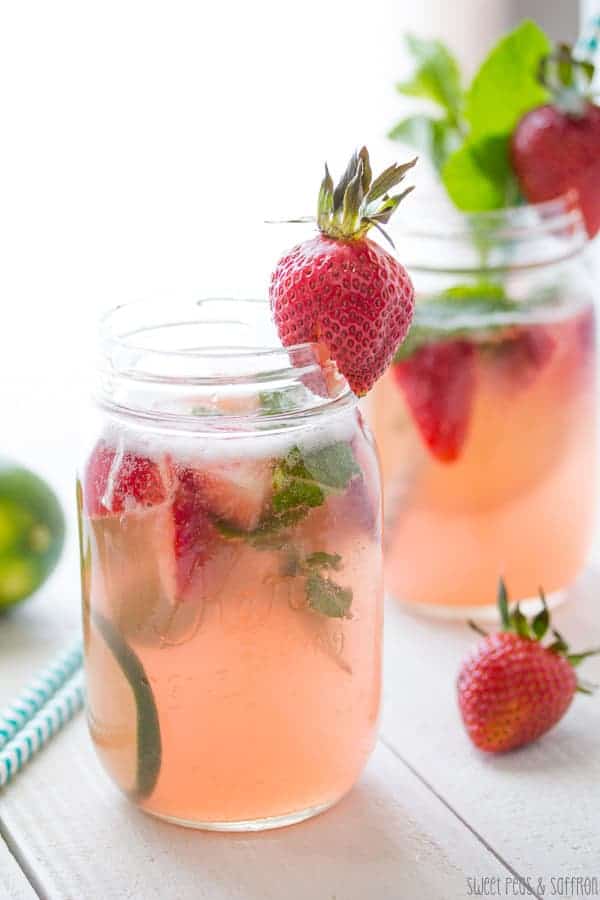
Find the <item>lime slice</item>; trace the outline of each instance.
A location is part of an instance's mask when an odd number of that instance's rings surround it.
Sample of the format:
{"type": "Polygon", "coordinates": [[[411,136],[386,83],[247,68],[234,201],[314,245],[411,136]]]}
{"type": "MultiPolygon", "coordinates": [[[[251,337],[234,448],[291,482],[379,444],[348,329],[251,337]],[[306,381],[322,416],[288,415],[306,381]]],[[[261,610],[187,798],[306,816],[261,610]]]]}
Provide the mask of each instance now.
{"type": "Polygon", "coordinates": [[[54,568],[60,556],[64,541],[65,525],[63,513],[56,495],[44,481],[32,472],[13,463],[0,460],[0,610],[23,600],[39,588],[54,568]]]}
{"type": "Polygon", "coordinates": [[[92,613],[92,620],[115,658],[133,693],[136,710],[137,738],[137,752],[135,785],[131,793],[138,799],[148,796],[154,788],[160,772],[162,749],[158,712],[148,678],[139,659],[133,650],[123,639],[110,621],[98,613],[92,613]]]}

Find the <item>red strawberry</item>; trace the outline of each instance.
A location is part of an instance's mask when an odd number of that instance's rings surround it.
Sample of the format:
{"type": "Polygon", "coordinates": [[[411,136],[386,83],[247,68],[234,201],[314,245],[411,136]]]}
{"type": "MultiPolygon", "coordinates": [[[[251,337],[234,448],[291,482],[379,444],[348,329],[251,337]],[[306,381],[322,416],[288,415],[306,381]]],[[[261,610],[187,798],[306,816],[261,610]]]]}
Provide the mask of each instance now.
{"type": "Polygon", "coordinates": [[[209,514],[208,506],[203,491],[201,473],[189,467],[175,466],[176,485],[172,507],[174,527],[174,548],[176,563],[178,595],[181,597],[190,583],[195,572],[211,556],[214,544],[218,536],[209,514]]]}
{"type": "Polygon", "coordinates": [[[528,200],[535,203],[554,199],[572,190],[576,191],[589,235],[593,237],[600,228],[600,108],[592,104],[586,96],[578,91],[581,81],[589,82],[593,76],[593,65],[573,60],[569,46],[562,45],[542,64],[541,79],[554,95],[554,104],[536,108],[527,113],[518,124],[512,137],[511,153],[513,166],[523,192],[528,200]]]}
{"type": "Polygon", "coordinates": [[[520,611],[518,605],[513,613],[509,614],[506,590],[501,580],[499,591],[499,605],[505,630],[486,636],[462,665],[458,678],[458,701],[463,720],[470,738],[479,749],[489,752],[501,752],[517,748],[538,738],[554,726],[566,712],[577,689],[589,694],[590,689],[579,684],[573,667],[598,650],[572,655],[560,634],[553,630],[554,641],[545,647],[542,641],[550,625],[550,619],[544,596],[540,592],[543,608],[530,623],[520,611]]]}
{"type": "Polygon", "coordinates": [[[359,154],[354,154],[341,181],[335,188],[326,166],[325,177],[320,189],[317,220],[319,232],[315,237],[295,247],[281,257],[271,277],[270,298],[274,318],[282,342],[287,346],[307,342],[321,342],[357,395],[364,395],[388,367],[396,349],[405,336],[411,322],[414,304],[414,290],[407,272],[394,256],[365,236],[370,227],[385,225],[407,191],[392,197],[387,193],[400,182],[415,161],[401,166],[393,165],[372,182],[368,151],[363,147],[359,154]]]}
{"type": "Polygon", "coordinates": [[[140,506],[147,507],[163,502],[167,496],[169,479],[167,473],[161,469],[158,463],[149,458],[130,451],[118,450],[101,439],[96,445],[86,465],[83,486],[85,511],[91,516],[99,516],[124,512],[140,506]]]}
{"type": "Polygon", "coordinates": [[[178,465],[174,467],[176,486],[173,503],[173,514],[175,529],[175,554],[177,566],[179,592],[183,593],[193,579],[194,574],[214,553],[219,536],[215,523],[220,521],[243,531],[252,531],[257,525],[268,504],[272,488],[272,468],[269,460],[255,460],[249,459],[205,465],[201,468],[178,465]]]}
{"type": "Polygon", "coordinates": [[[443,462],[454,462],[459,456],[467,436],[476,383],[476,357],[474,345],[467,340],[459,339],[428,344],[416,350],[407,358],[393,365],[393,374],[404,392],[406,401],[424,442],[436,458],[443,462]]]}

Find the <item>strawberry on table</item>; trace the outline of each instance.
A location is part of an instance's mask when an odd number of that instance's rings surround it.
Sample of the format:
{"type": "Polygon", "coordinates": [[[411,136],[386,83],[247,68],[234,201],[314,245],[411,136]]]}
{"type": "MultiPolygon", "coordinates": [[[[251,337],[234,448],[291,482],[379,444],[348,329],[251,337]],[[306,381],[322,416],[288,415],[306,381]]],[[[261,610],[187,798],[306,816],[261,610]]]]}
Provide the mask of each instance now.
{"type": "MultiPolygon", "coordinates": [[[[498,600],[504,630],[485,636],[461,667],[457,684],[459,708],[469,737],[479,749],[489,752],[508,751],[532,742],[552,728],[566,713],[576,691],[591,693],[590,687],[578,682],[575,667],[586,658],[600,650],[571,653],[562,636],[552,628],[552,640],[547,644],[542,643],[550,628],[550,617],[544,596],[541,591],[542,610],[529,622],[517,605],[513,613],[509,611],[505,585],[501,579],[498,600]]],[[[474,626],[480,634],[486,634],[474,626]]]]}
{"type": "Polygon", "coordinates": [[[593,237],[600,228],[600,108],[592,103],[588,90],[595,71],[592,63],[574,60],[569,46],[560,44],[556,51],[543,61],[540,73],[541,80],[552,94],[553,102],[533,109],[523,116],[513,134],[511,144],[512,163],[522,191],[529,202],[536,203],[551,200],[571,190],[576,190],[589,235],[593,237]]]}
{"type": "Polygon", "coordinates": [[[271,277],[270,298],[274,318],[282,342],[287,346],[307,342],[316,342],[325,346],[328,354],[358,396],[364,395],[388,367],[399,344],[406,336],[413,314],[414,290],[406,270],[391,253],[367,237],[368,229],[385,225],[410,189],[391,197],[389,192],[401,182],[416,160],[403,165],[392,165],[373,181],[367,149],[354,154],[341,180],[335,188],[327,167],[319,194],[316,236],[294,247],[281,257],[271,277]]]}

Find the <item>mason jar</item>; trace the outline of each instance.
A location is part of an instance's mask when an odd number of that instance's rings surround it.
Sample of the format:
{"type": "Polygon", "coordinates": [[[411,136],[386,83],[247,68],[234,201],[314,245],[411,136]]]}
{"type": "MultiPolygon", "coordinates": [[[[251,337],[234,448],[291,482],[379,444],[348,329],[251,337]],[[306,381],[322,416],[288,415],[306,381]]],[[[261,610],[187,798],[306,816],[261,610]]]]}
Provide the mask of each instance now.
{"type": "Polygon", "coordinates": [[[374,745],[379,710],[382,601],[381,504],[378,464],[371,438],[348,385],[336,372],[320,365],[312,344],[283,349],[276,337],[266,302],[206,300],[195,303],[169,304],[136,303],[115,309],[103,321],[94,415],[78,481],[89,730],[98,755],[111,779],[143,810],[178,824],[207,829],[250,830],[292,824],[327,808],[353,787],[374,745]]]}
{"type": "Polygon", "coordinates": [[[440,213],[416,227],[390,229],[415,283],[417,306],[412,328],[392,367],[373,392],[373,419],[382,461],[385,490],[385,561],[387,588],[397,599],[423,612],[460,616],[493,610],[500,575],[504,577],[512,600],[529,601],[543,588],[551,602],[558,601],[584,565],[594,525],[596,466],[596,355],[593,292],[586,260],[586,234],[574,196],[543,204],[477,214],[440,213]]]}

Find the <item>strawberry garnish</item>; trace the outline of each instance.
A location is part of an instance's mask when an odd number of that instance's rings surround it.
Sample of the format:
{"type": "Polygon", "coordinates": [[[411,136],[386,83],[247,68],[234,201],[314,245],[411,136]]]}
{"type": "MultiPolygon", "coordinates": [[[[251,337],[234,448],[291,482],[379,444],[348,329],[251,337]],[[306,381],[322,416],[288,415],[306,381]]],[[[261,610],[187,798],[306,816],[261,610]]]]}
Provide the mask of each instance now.
{"type": "Polygon", "coordinates": [[[296,246],[281,257],[271,277],[270,298],[274,318],[282,342],[287,346],[307,342],[320,342],[358,396],[365,394],[388,367],[395,351],[407,332],[412,317],[414,302],[413,286],[405,269],[392,254],[365,236],[372,226],[379,228],[388,221],[409,189],[392,197],[388,192],[400,183],[416,160],[400,166],[394,164],[373,181],[367,149],[363,149],[353,156],[341,180],[335,188],[327,167],[319,195],[317,222],[319,233],[313,238],[296,246]]]}
{"type": "Polygon", "coordinates": [[[593,237],[600,228],[600,108],[592,103],[586,92],[593,78],[594,68],[591,63],[575,60],[568,45],[559,45],[556,51],[544,59],[540,71],[540,79],[553,95],[553,103],[533,109],[520,120],[512,137],[511,153],[513,166],[523,193],[530,202],[541,202],[551,200],[572,190],[576,191],[589,235],[593,237]]]}
{"type": "Polygon", "coordinates": [[[569,707],[576,691],[591,693],[591,687],[578,682],[575,669],[584,659],[600,650],[571,653],[563,637],[553,628],[551,643],[542,643],[550,629],[550,617],[544,596],[540,590],[542,610],[529,622],[517,605],[513,612],[509,611],[506,589],[501,579],[499,589],[499,605],[503,626],[502,631],[487,635],[477,627],[472,626],[485,637],[462,665],[458,678],[458,701],[463,720],[470,738],[479,749],[489,752],[499,752],[514,749],[535,740],[552,728],[562,717],[569,707]]]}
{"type": "Polygon", "coordinates": [[[87,514],[91,516],[100,516],[125,512],[140,507],[149,507],[162,502],[167,498],[169,477],[156,461],[134,452],[120,450],[101,439],[96,445],[86,465],[83,482],[84,504],[87,514]]]}
{"type": "Polygon", "coordinates": [[[470,341],[461,339],[427,344],[414,351],[408,358],[394,364],[392,371],[405,396],[407,404],[424,442],[434,456],[442,462],[453,462],[459,457],[467,436],[476,383],[476,364],[475,347],[470,341]]]}

